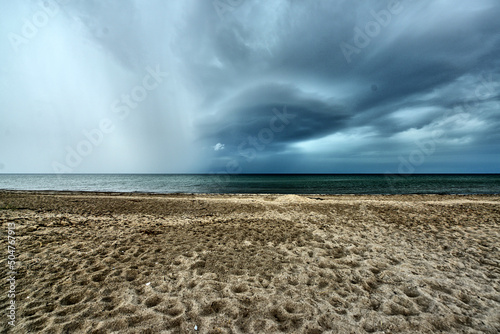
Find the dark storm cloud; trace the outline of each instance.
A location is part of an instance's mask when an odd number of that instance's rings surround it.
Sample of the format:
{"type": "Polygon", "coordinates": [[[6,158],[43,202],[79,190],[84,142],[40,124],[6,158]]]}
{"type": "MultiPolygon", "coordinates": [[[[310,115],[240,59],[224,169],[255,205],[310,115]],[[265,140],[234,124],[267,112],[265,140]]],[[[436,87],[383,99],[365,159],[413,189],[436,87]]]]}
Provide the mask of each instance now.
{"type": "Polygon", "coordinates": [[[344,106],[336,105],[334,101],[322,100],[317,97],[308,96],[295,87],[291,86],[270,84],[260,86],[254,89],[250,89],[239,94],[219,107],[216,117],[210,117],[210,120],[202,121],[199,127],[203,129],[204,137],[214,138],[219,142],[238,145],[249,136],[257,136],[262,129],[269,128],[276,128],[273,144],[282,147],[283,144],[292,143],[301,140],[321,137],[343,128],[350,117],[344,106]]]}
{"type": "MultiPolygon", "coordinates": [[[[213,35],[222,70],[237,68],[239,84],[252,85],[252,93],[241,93],[228,104],[220,96],[210,101],[211,121],[200,125],[203,136],[231,147],[236,146],[249,135],[254,135],[264,128],[273,108],[285,105],[298,116],[283,133],[278,133],[259,155],[271,165],[278,163],[273,154],[285,155],[293,159],[306,157],[312,162],[317,156],[342,155],[328,144],[329,138],[338,134],[348,134],[362,128],[372,139],[357,146],[348,155],[377,155],[381,160],[388,159],[397,163],[397,155],[413,149],[415,141],[429,139],[433,130],[445,131],[447,140],[440,143],[440,152],[466,152],[470,155],[488,155],[492,164],[497,161],[495,145],[486,145],[490,141],[498,141],[499,87],[500,23],[498,19],[500,4],[494,1],[464,2],[442,1],[400,2],[395,14],[390,14],[391,2],[331,1],[308,3],[282,0],[272,23],[245,24],[246,14],[238,12],[222,26],[220,34],[213,35]],[[346,57],[341,47],[344,42],[356,48],[356,33],[360,29],[370,42],[346,57]],[[381,19],[378,33],[370,37],[365,27],[381,19]],[[237,37],[226,44],[220,42],[228,39],[228,30],[237,37]],[[273,86],[273,82],[287,88],[289,95],[273,86]],[[255,42],[259,34],[266,48],[255,42]],[[269,24],[273,25],[272,38],[268,38],[269,24]],[[297,145],[304,147],[300,154],[296,149],[297,145]]],[[[249,171],[258,171],[266,164],[251,163],[249,171]]],[[[247,12],[260,12],[253,3],[248,3],[247,12]]],[[[219,157],[231,157],[235,151],[218,152],[219,157]]],[[[355,167],[358,160],[352,158],[350,165],[355,167]]],[[[226,86],[225,93],[230,94],[232,90],[226,86]]]]}

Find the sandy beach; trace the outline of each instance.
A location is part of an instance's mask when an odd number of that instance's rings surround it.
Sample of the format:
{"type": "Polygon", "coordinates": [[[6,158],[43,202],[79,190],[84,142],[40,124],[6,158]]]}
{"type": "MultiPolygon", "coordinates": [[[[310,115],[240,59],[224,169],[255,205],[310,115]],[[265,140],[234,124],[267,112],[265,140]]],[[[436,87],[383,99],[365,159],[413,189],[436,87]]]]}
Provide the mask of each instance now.
{"type": "Polygon", "coordinates": [[[1,246],[2,254],[0,268],[3,278],[9,278],[8,253],[8,229],[14,222],[16,267],[15,282],[15,326],[9,325],[9,280],[2,280],[0,328],[2,332],[17,333],[406,333],[499,333],[500,327],[500,196],[405,195],[377,196],[261,195],[158,195],[102,193],[0,191],[1,246]]]}

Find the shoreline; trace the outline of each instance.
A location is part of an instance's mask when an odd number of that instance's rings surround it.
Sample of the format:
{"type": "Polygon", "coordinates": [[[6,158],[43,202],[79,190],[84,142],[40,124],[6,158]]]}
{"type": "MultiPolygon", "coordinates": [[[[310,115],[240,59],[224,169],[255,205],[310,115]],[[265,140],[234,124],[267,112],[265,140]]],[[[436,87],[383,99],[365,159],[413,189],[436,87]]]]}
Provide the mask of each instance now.
{"type": "Polygon", "coordinates": [[[65,195],[98,195],[121,196],[139,195],[140,196],[208,196],[206,197],[215,196],[284,196],[288,195],[305,196],[338,197],[347,196],[365,197],[382,196],[380,197],[401,196],[405,197],[408,196],[459,196],[500,197],[500,193],[338,193],[334,194],[322,193],[241,193],[229,193],[201,192],[197,193],[181,192],[151,192],[133,191],[129,192],[117,191],[71,190],[36,190],[14,189],[0,189],[0,194],[18,193],[20,194],[65,195]]]}
{"type": "Polygon", "coordinates": [[[127,195],[131,194],[146,195],[198,195],[202,196],[221,195],[219,196],[228,195],[242,196],[243,195],[258,196],[262,195],[267,196],[273,195],[278,196],[286,195],[309,196],[420,196],[472,196],[500,196],[500,193],[446,193],[442,192],[438,193],[336,193],[334,194],[322,193],[254,193],[250,192],[246,193],[230,193],[224,192],[220,193],[210,192],[195,192],[191,193],[187,192],[158,192],[136,191],[107,191],[85,190],[60,190],[46,189],[42,190],[22,189],[4,189],[0,188],[0,193],[30,193],[53,194],[92,194],[127,195]]]}
{"type": "MultiPolygon", "coordinates": [[[[431,333],[435,332],[496,333],[500,328],[500,249],[500,195],[386,195],[194,194],[104,193],[41,191],[0,191],[0,221],[5,232],[13,222],[19,247],[16,251],[16,324],[11,328],[4,310],[0,328],[15,333],[37,332],[142,333],[322,333],[345,332],[361,333],[404,332],[431,333]]],[[[0,299],[0,308],[7,311],[9,300],[6,293],[0,299]]],[[[2,278],[8,274],[7,259],[1,258],[2,278]]],[[[7,249],[7,240],[3,237],[0,246],[7,249]]],[[[3,281],[2,288],[6,292],[9,286],[3,281]]]]}

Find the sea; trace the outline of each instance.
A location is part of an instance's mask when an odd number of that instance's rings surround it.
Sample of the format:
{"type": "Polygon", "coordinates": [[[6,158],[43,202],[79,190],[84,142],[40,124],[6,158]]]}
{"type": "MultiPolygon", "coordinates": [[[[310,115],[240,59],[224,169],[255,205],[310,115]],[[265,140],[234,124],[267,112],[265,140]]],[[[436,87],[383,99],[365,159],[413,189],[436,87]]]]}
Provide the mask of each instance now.
{"type": "Polygon", "coordinates": [[[0,174],[0,190],[38,190],[61,191],[115,192],[136,193],[201,193],[246,194],[250,193],[265,194],[500,194],[500,174],[333,174],[59,174],[0,174]]]}

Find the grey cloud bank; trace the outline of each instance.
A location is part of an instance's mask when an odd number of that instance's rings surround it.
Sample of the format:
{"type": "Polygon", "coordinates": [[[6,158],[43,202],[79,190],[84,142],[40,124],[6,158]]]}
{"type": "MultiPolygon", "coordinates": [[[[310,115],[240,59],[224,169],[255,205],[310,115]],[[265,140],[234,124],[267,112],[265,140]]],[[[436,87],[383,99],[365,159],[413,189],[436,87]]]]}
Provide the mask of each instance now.
{"type": "Polygon", "coordinates": [[[500,172],[500,3],[494,0],[462,1],[302,1],[286,0],[254,1],[130,1],[33,1],[1,2],[0,38],[0,172],[213,173],[353,173],[500,172]]]}

